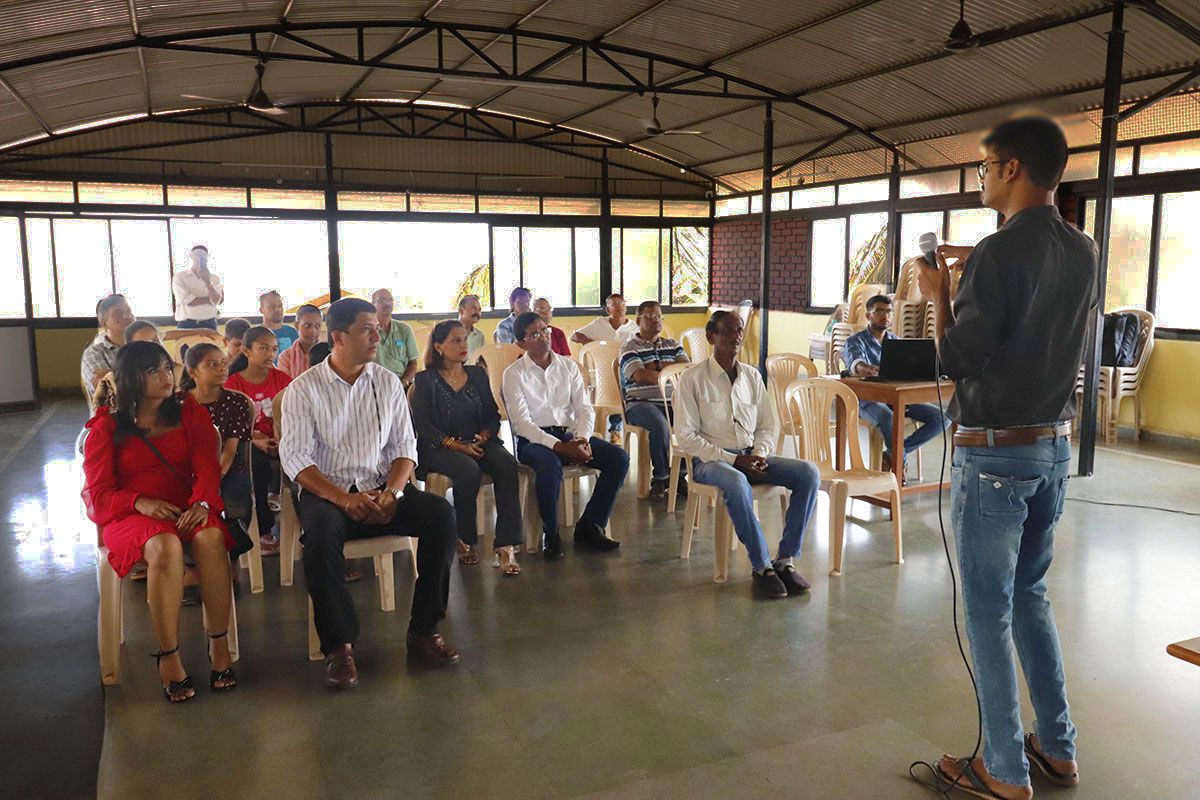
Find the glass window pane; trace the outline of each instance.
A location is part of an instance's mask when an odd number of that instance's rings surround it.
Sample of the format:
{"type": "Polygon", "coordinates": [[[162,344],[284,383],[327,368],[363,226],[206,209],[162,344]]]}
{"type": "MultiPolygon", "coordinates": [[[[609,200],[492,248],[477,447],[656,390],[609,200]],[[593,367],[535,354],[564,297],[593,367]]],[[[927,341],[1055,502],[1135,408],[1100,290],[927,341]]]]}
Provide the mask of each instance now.
{"type": "Polygon", "coordinates": [[[615,215],[636,216],[660,216],[660,205],[658,199],[637,199],[615,198],[610,201],[611,213],[615,215]]]}
{"type": "Polygon", "coordinates": [[[74,201],[74,190],[71,182],[10,180],[0,180],[0,201],[31,202],[58,202],[69,203],[74,201]]]}
{"type": "Polygon", "coordinates": [[[411,212],[475,213],[475,199],[473,195],[423,194],[411,194],[409,199],[411,212]]]}
{"type": "Polygon", "coordinates": [[[212,219],[173,218],[171,222],[172,260],[175,271],[186,267],[188,253],[195,244],[203,244],[209,249],[209,268],[221,277],[226,295],[220,311],[223,317],[258,316],[258,296],[269,288],[279,291],[288,310],[311,300],[325,301],[329,292],[328,247],[325,222],[316,220],[212,219]]]}
{"type": "Polygon", "coordinates": [[[943,212],[932,212],[908,213],[900,215],[900,227],[899,252],[901,265],[910,258],[921,255],[919,240],[921,235],[928,232],[934,232],[940,244],[943,240],[943,212]]]}
{"type": "MultiPolygon", "coordinates": [[[[1083,180],[1094,180],[1098,177],[1099,151],[1089,151],[1070,155],[1061,182],[1083,180]]],[[[1133,147],[1118,148],[1116,155],[1114,175],[1118,177],[1131,175],[1133,162],[1133,147]]]]}
{"type": "Polygon", "coordinates": [[[888,199],[888,180],[867,181],[839,184],[837,201],[839,205],[877,201],[884,201],[888,199]]]}
{"type": "Polygon", "coordinates": [[[612,259],[612,284],[611,291],[616,292],[623,292],[622,255],[622,229],[618,228],[613,228],[612,233],[611,251],[612,259]]]}
{"type": "Polygon", "coordinates": [[[14,217],[1,217],[0,222],[0,318],[25,318],[25,293],[23,264],[22,264],[19,220],[14,217]]]}
{"type": "Polygon", "coordinates": [[[599,215],[601,211],[601,203],[600,199],[584,198],[563,198],[545,197],[542,201],[543,214],[584,215],[599,215]]]}
{"type": "Polygon", "coordinates": [[[390,289],[395,297],[395,311],[449,313],[456,308],[459,297],[483,286],[485,299],[488,264],[488,227],[486,223],[371,221],[346,221],[339,224],[342,265],[342,283],[344,290],[365,297],[381,287],[390,289]]]}
{"type": "Polygon", "coordinates": [[[511,291],[521,284],[520,237],[520,229],[515,227],[493,228],[493,258],[495,273],[494,283],[495,299],[495,307],[501,309],[509,309],[509,298],[511,291]]]}
{"type": "Polygon", "coordinates": [[[57,312],[54,287],[55,277],[52,255],[50,220],[43,218],[28,218],[26,222],[28,253],[30,264],[30,286],[35,317],[55,317],[57,312]]]}
{"type": "Polygon", "coordinates": [[[960,170],[908,176],[902,176],[900,180],[899,195],[902,199],[959,192],[960,170]]]}
{"type": "Polygon", "coordinates": [[[772,211],[789,210],[790,191],[785,190],[772,193],[772,203],[771,205],[772,211]]]}
{"type": "Polygon", "coordinates": [[[887,227],[888,215],[885,211],[880,213],[851,215],[850,220],[850,242],[849,285],[851,290],[858,285],[866,283],[890,284],[891,272],[887,256],[888,232],[887,227]]]}
{"type": "Polygon", "coordinates": [[[1149,261],[1154,200],[1152,195],[1114,198],[1110,230],[1108,278],[1106,292],[1105,312],[1124,306],[1145,307],[1147,298],[1149,261]]]}
{"type": "Polygon", "coordinates": [[[715,215],[719,217],[723,216],[740,215],[749,213],[749,197],[741,197],[737,198],[722,199],[716,201],[715,215]]]}
{"type": "Polygon", "coordinates": [[[1144,145],[1141,149],[1139,172],[1143,174],[1177,170],[1200,169],[1200,139],[1144,145]]]}
{"type": "Polygon", "coordinates": [[[708,305],[709,261],[710,231],[709,227],[677,227],[672,230],[673,264],[672,284],[670,302],[674,305],[708,305]]]}
{"type": "Polygon", "coordinates": [[[575,306],[600,306],[600,230],[596,228],[575,228],[575,235],[575,276],[575,306]]]}
{"type": "Polygon", "coordinates": [[[407,195],[403,193],[352,192],[339,192],[338,197],[338,208],[344,210],[369,211],[407,211],[407,195]]]}
{"type": "Polygon", "coordinates": [[[997,229],[998,214],[990,209],[982,208],[980,209],[958,209],[949,211],[949,225],[945,241],[957,245],[974,245],[984,237],[997,229]]]}
{"type": "Polygon", "coordinates": [[[522,241],[525,284],[536,297],[547,297],[554,306],[568,306],[572,305],[571,288],[571,228],[554,228],[524,227],[522,231],[522,241]]]}
{"type": "Polygon", "coordinates": [[[792,209],[800,209],[835,205],[835,186],[831,185],[793,191],[791,205],[792,209]]]}
{"type": "Polygon", "coordinates": [[[1155,311],[1160,324],[1169,327],[1195,329],[1200,328],[1200,305],[1196,301],[1200,294],[1200,269],[1195,268],[1200,256],[1200,230],[1195,223],[1200,217],[1200,192],[1163,194],[1155,311]]]}
{"type": "Polygon", "coordinates": [[[690,217],[709,217],[710,207],[708,201],[685,201],[663,200],[663,216],[690,217]]]}
{"type": "MultiPolygon", "coordinates": [[[[112,292],[112,280],[107,221],[95,219],[54,219],[53,223],[54,249],[58,277],[60,308],[61,316],[94,316],[97,302],[112,292]]],[[[135,315],[139,311],[134,307],[135,315]]]]}
{"type": "Polygon", "coordinates": [[[846,229],[846,220],[842,218],[814,220],[812,229],[811,290],[810,306],[829,307],[837,305],[845,300],[844,292],[846,229]]]}
{"type": "Polygon", "coordinates": [[[144,204],[162,205],[163,201],[163,190],[158,184],[96,183],[80,182],[78,187],[80,203],[144,204]]]}
{"type": "Polygon", "coordinates": [[[479,196],[478,201],[478,209],[480,213],[521,214],[540,214],[540,202],[538,196],[479,196]]]}
{"type": "Polygon", "coordinates": [[[762,213],[762,195],[752,195],[750,198],[750,209],[749,213],[762,213]]]}
{"type": "Polygon", "coordinates": [[[173,186],[167,186],[168,205],[195,206],[236,207],[245,207],[247,200],[246,189],[225,187],[173,186]]]}
{"type": "Polygon", "coordinates": [[[170,255],[168,241],[168,224],[166,220],[113,220],[111,224],[112,232],[114,277],[117,291],[125,295],[136,313],[142,316],[167,316],[172,315],[170,255]]]}
{"type": "Polygon", "coordinates": [[[636,308],[637,304],[648,299],[659,300],[660,260],[660,229],[624,228],[622,239],[622,259],[624,275],[623,286],[623,294],[628,305],[636,308]]]}
{"type": "Polygon", "coordinates": [[[291,189],[253,188],[251,192],[251,207],[258,208],[298,209],[315,209],[320,210],[325,208],[324,192],[318,191],[308,191],[291,189]]]}

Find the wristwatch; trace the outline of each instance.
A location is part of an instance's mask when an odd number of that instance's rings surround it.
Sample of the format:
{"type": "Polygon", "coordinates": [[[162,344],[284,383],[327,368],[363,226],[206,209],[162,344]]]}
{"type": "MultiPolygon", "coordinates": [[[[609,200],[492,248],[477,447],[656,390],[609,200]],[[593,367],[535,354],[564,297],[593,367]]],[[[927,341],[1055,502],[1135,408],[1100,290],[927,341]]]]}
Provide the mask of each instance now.
{"type": "Polygon", "coordinates": [[[211,511],[210,505],[206,501],[200,500],[202,501],[197,501],[196,505],[200,505],[207,511],[211,511]]]}
{"type": "Polygon", "coordinates": [[[392,495],[397,503],[401,502],[404,497],[404,490],[396,488],[385,488],[384,492],[392,495]]]}

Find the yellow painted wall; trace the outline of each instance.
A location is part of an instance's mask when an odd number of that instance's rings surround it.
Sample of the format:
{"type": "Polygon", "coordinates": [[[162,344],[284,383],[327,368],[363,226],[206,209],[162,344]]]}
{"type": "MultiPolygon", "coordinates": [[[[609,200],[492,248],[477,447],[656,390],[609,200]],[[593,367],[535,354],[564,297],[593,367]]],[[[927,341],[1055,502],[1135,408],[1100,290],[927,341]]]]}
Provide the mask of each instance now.
{"type": "MultiPolygon", "coordinates": [[[[1200,438],[1200,342],[1161,339],[1156,341],[1142,386],[1141,399],[1143,429],[1153,432],[1192,438],[1200,438]]],[[[1134,418],[1132,398],[1123,403],[1120,415],[1120,425],[1132,427],[1134,418]]]]}

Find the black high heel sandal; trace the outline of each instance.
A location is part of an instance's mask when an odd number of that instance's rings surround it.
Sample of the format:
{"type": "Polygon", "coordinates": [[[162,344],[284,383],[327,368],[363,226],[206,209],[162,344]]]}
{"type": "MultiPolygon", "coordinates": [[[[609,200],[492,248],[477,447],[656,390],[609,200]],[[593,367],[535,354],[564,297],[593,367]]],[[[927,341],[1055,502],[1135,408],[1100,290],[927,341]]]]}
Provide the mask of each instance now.
{"type": "MultiPolygon", "coordinates": [[[[231,690],[237,688],[237,678],[232,665],[221,671],[210,670],[210,689],[215,692],[222,692],[231,690]],[[233,683],[218,687],[216,684],[219,681],[233,681],[233,683]]],[[[227,637],[228,630],[217,634],[209,634],[209,639],[212,640],[227,637]]],[[[212,662],[211,651],[209,654],[210,666],[212,662]]]]}
{"type": "MultiPolygon", "coordinates": [[[[180,681],[169,681],[168,685],[162,688],[166,701],[172,703],[182,703],[194,697],[194,686],[191,676],[187,675],[180,681]],[[192,695],[185,694],[189,689],[193,691],[192,695]]],[[[180,650],[177,646],[169,650],[160,650],[150,655],[156,659],[156,669],[159,665],[162,658],[175,654],[180,650]]]]}

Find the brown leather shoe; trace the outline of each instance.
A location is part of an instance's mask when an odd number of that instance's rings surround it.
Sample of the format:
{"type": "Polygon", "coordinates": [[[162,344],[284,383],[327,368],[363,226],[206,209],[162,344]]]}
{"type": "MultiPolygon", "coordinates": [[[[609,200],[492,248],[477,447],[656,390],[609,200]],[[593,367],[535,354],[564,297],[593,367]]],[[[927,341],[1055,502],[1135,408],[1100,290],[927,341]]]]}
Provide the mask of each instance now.
{"type": "Polygon", "coordinates": [[[327,687],[334,689],[347,689],[356,687],[358,683],[358,676],[353,654],[353,646],[348,643],[337,648],[325,657],[325,676],[327,687]]]}
{"type": "Polygon", "coordinates": [[[409,633],[407,637],[408,654],[419,657],[429,665],[436,667],[446,666],[456,663],[460,660],[460,656],[444,639],[441,634],[436,633],[429,636],[420,636],[409,633]]]}

